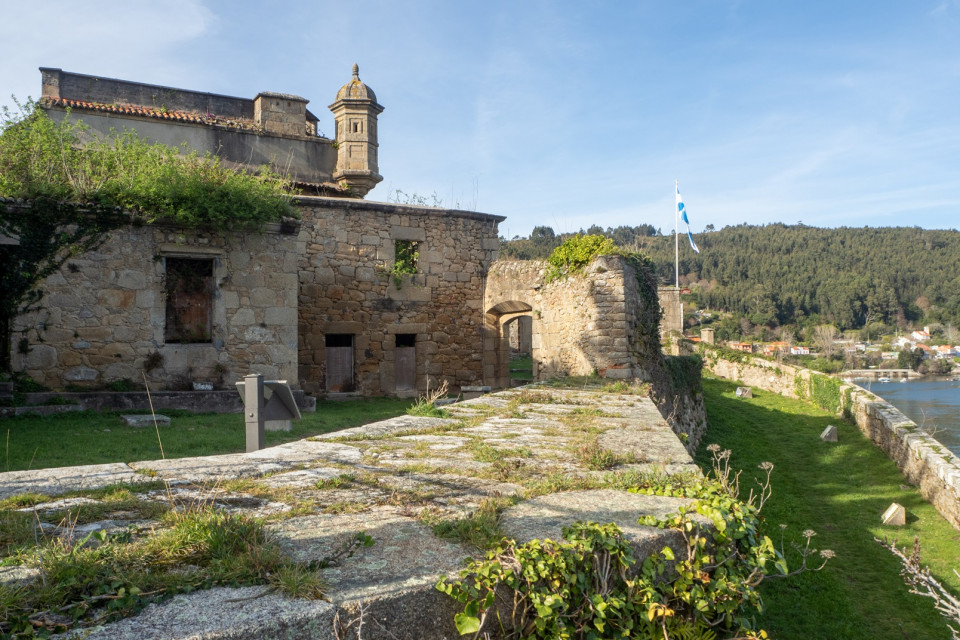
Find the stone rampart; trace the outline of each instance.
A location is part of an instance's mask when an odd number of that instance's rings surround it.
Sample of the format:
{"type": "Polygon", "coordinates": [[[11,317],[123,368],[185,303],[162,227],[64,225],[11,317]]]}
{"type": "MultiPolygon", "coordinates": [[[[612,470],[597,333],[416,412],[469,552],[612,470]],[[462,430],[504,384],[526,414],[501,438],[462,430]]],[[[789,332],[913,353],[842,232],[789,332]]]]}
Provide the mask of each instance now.
{"type": "Polygon", "coordinates": [[[193,381],[211,382],[220,387],[232,386],[235,379],[250,372],[297,384],[297,235],[283,232],[277,224],[261,233],[213,233],[146,225],[125,227],[110,233],[100,249],[69,259],[60,271],[43,281],[44,296],[40,310],[19,317],[13,330],[13,370],[23,371],[42,384],[55,388],[97,386],[125,378],[140,384],[144,372],[153,389],[189,389],[193,381]],[[209,334],[168,341],[167,263],[171,258],[208,262],[212,274],[203,292],[209,315],[209,334]]]}
{"type": "MultiPolygon", "coordinates": [[[[934,506],[955,527],[960,529],[960,459],[889,403],[856,385],[841,383],[837,413],[849,416],[863,433],[885,452],[909,481],[919,487],[924,498],[934,506]]],[[[800,397],[815,376],[821,375],[806,369],[776,363],[759,358],[746,356],[735,361],[725,359],[719,351],[710,350],[705,352],[705,367],[718,376],[794,398],[800,397]]]]}
{"type": "MultiPolygon", "coordinates": [[[[638,562],[668,546],[680,553],[686,548],[679,532],[637,524],[642,515],[664,518],[693,503],[689,499],[628,493],[639,472],[697,475],[700,471],[651,401],[639,394],[605,392],[580,385],[573,389],[526,387],[451,405],[445,418],[403,416],[249,453],[0,473],[0,499],[29,492],[27,507],[43,536],[78,540],[90,533],[134,531],[146,537],[160,530],[133,511],[110,511],[108,520],[79,520],[77,513],[104,501],[96,489],[124,482],[145,503],[195,508],[201,504],[265,519],[268,536],[290,560],[316,567],[324,584],[324,600],[305,600],[289,597],[268,586],[215,587],[152,603],[134,617],[92,628],[77,628],[62,637],[95,640],[310,638],[323,640],[416,638],[426,640],[458,637],[453,618],[463,607],[434,587],[441,576],[456,576],[467,558],[480,552],[462,541],[436,536],[429,523],[460,520],[499,503],[501,533],[516,540],[561,539],[562,527],[580,519],[619,525],[638,562]],[[608,468],[600,469],[581,453],[586,433],[596,433],[596,447],[613,454],[608,468]],[[362,531],[374,544],[344,556],[344,549],[362,531]],[[165,489],[150,485],[160,478],[168,483],[165,489]],[[592,415],[586,408],[602,409],[603,417],[592,415]],[[61,512],[72,509],[75,516],[65,519],[61,512]]],[[[0,584],[20,584],[41,579],[38,569],[9,563],[0,570],[0,584]]]]}
{"type": "MultiPolygon", "coordinates": [[[[517,314],[529,315],[532,320],[532,346],[537,379],[568,375],[589,375],[596,372],[602,377],[648,379],[649,375],[644,367],[644,355],[633,337],[641,326],[650,322],[656,328],[658,308],[650,315],[650,305],[640,301],[634,268],[617,256],[602,256],[589,265],[581,275],[545,282],[547,264],[543,261],[497,261],[489,273],[485,297],[489,328],[496,330],[517,314]]],[[[496,336],[487,348],[487,381],[498,386],[508,386],[502,378],[506,372],[493,353],[501,347],[496,336]]]]}

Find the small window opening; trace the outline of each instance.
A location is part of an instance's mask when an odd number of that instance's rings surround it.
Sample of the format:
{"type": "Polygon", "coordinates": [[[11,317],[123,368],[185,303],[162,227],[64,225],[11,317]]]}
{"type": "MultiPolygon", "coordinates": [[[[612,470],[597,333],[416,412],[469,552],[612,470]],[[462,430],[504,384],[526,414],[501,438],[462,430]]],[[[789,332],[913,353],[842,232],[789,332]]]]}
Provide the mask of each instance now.
{"type": "Polygon", "coordinates": [[[353,334],[325,334],[325,345],[327,348],[336,347],[353,347],[353,334]]]}
{"type": "Polygon", "coordinates": [[[419,245],[418,241],[406,240],[395,240],[395,261],[393,270],[395,274],[413,274],[417,272],[417,265],[419,257],[419,253],[418,249],[419,245]]]}
{"type": "Polygon", "coordinates": [[[353,122],[353,132],[355,133],[359,133],[362,131],[362,127],[360,122],[353,122]]]}
{"type": "Polygon", "coordinates": [[[166,296],[166,318],[164,337],[166,343],[210,343],[212,338],[213,278],[213,259],[204,259],[166,258],[165,292],[166,296]]]}
{"type": "Polygon", "coordinates": [[[398,347],[416,347],[416,334],[395,334],[395,341],[396,339],[395,346],[398,347]]]}

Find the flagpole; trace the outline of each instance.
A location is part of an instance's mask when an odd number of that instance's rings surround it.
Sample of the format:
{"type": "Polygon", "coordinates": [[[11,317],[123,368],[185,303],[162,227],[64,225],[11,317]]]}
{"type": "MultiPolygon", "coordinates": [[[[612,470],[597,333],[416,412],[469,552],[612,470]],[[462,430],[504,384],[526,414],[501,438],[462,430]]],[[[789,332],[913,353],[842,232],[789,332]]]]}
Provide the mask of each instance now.
{"type": "Polygon", "coordinates": [[[674,205],[675,213],[675,285],[679,290],[679,212],[679,208],[676,202],[676,193],[678,193],[678,178],[675,182],[675,201],[674,205]]]}

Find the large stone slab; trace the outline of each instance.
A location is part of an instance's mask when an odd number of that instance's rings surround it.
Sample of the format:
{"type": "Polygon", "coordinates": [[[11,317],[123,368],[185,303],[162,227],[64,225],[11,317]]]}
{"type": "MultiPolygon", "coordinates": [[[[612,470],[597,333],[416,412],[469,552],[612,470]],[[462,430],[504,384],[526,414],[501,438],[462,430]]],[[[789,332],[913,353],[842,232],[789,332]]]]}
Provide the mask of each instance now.
{"type": "Polygon", "coordinates": [[[289,519],[269,527],[290,555],[297,560],[306,562],[320,560],[337,553],[360,531],[374,538],[374,544],[324,570],[322,576],[331,585],[326,595],[330,601],[345,609],[341,619],[359,616],[362,609],[366,616],[363,639],[415,638],[426,640],[458,637],[453,621],[457,608],[455,601],[435,589],[436,582],[442,575],[455,575],[473,552],[459,544],[436,538],[428,527],[414,518],[403,515],[399,507],[378,507],[359,514],[324,515],[289,519]]]}
{"type": "MultiPolygon", "coordinates": [[[[688,499],[634,494],[616,490],[601,489],[550,494],[528,500],[506,510],[503,514],[501,527],[505,534],[519,543],[524,543],[534,539],[563,540],[562,529],[578,521],[596,522],[601,524],[616,523],[634,548],[638,567],[642,559],[669,545],[675,551],[683,547],[683,539],[679,532],[636,524],[640,517],[650,515],[662,518],[677,513],[680,507],[692,505],[695,501],[688,499]]],[[[698,520],[705,526],[710,525],[709,520],[698,516],[698,520]]]]}
{"type": "Polygon", "coordinates": [[[152,479],[138,473],[129,465],[122,463],[104,464],[10,472],[0,474],[0,499],[28,492],[50,495],[57,495],[68,492],[99,488],[113,484],[146,482],[152,479]]]}
{"type": "Polygon", "coordinates": [[[138,616],[99,627],[56,636],[61,639],[114,640],[333,640],[333,621],[337,607],[326,601],[293,599],[271,591],[268,587],[245,587],[241,588],[216,588],[177,596],[163,603],[150,605],[138,616]]]}

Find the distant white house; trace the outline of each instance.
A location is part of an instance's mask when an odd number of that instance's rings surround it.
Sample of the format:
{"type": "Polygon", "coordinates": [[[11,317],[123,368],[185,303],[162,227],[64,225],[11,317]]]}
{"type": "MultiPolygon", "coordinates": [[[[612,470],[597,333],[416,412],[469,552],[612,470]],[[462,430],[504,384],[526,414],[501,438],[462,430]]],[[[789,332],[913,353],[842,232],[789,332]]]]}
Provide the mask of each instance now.
{"type": "Polygon", "coordinates": [[[925,341],[930,339],[930,335],[929,331],[925,329],[926,330],[919,330],[911,332],[911,338],[915,341],[925,341]]]}
{"type": "Polygon", "coordinates": [[[791,346],[790,351],[791,355],[809,355],[810,351],[809,347],[801,346],[791,346]]]}
{"type": "Polygon", "coordinates": [[[903,336],[898,336],[895,342],[896,346],[901,349],[906,348],[913,348],[915,341],[907,337],[903,336]]]}

